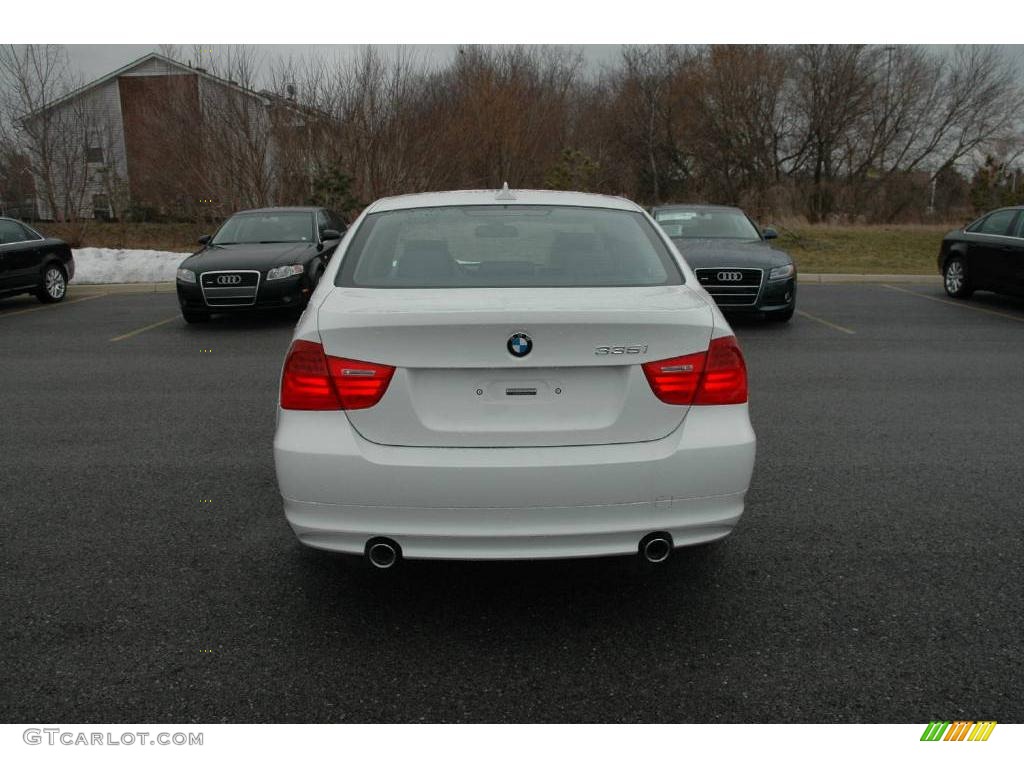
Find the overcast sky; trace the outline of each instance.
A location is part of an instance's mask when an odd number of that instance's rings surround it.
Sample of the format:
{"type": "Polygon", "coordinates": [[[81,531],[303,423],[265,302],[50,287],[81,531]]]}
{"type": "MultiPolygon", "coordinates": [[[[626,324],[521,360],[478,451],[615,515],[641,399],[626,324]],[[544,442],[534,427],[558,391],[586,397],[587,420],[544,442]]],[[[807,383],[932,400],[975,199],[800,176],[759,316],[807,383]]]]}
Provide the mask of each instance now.
{"type": "MultiPolygon", "coordinates": [[[[69,45],[68,49],[72,63],[87,82],[113,71],[150,52],[158,51],[160,46],[155,44],[106,45],[96,44],[69,45]]],[[[267,60],[279,58],[300,57],[315,50],[341,56],[351,53],[360,47],[353,45],[307,45],[276,44],[252,46],[267,60]]],[[[586,65],[594,70],[616,61],[621,45],[581,45],[576,47],[582,51],[586,65]]],[[[413,49],[427,61],[442,64],[453,56],[458,45],[437,45],[379,46],[385,49],[402,47],[413,49]]],[[[1004,47],[1012,53],[1024,77],[1024,45],[1009,45],[1004,47]]],[[[182,60],[189,60],[193,44],[182,44],[182,60]]],[[[934,45],[929,47],[940,51],[951,47],[934,45]]]]}
{"type": "MultiPolygon", "coordinates": [[[[107,45],[91,44],[67,46],[72,63],[88,82],[117,69],[150,52],[159,51],[160,45],[155,43],[135,45],[107,45]]],[[[266,59],[298,57],[316,50],[342,56],[356,50],[361,46],[351,45],[301,45],[276,44],[251,46],[259,51],[266,59]]],[[[603,63],[612,63],[618,55],[620,45],[586,45],[577,47],[583,52],[585,62],[596,69],[603,63]]],[[[413,49],[427,60],[440,64],[453,57],[458,45],[438,45],[378,46],[385,49],[404,47],[413,49]]],[[[189,59],[192,44],[181,45],[183,59],[189,59]]]]}

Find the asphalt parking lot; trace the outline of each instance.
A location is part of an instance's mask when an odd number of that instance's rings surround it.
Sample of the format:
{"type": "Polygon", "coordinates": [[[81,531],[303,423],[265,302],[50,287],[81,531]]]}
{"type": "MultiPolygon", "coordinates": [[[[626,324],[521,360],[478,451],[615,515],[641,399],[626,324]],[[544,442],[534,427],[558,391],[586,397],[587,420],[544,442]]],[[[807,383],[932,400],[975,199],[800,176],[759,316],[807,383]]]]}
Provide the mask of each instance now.
{"type": "Polygon", "coordinates": [[[649,569],[628,558],[536,563],[407,563],[382,574],[299,546],[284,520],[274,478],[271,447],[277,379],[293,323],[274,317],[235,318],[192,328],[179,319],[174,294],[108,294],[78,287],[64,304],[44,307],[30,297],[0,300],[0,554],[3,563],[0,716],[6,722],[475,721],[918,722],[940,719],[1024,721],[1024,514],[1024,301],[979,294],[968,304],[947,301],[938,285],[806,285],[800,293],[801,314],[789,325],[735,322],[750,368],[751,410],[760,445],[746,515],[733,536],[716,546],[679,552],[662,568],[649,569]]]}

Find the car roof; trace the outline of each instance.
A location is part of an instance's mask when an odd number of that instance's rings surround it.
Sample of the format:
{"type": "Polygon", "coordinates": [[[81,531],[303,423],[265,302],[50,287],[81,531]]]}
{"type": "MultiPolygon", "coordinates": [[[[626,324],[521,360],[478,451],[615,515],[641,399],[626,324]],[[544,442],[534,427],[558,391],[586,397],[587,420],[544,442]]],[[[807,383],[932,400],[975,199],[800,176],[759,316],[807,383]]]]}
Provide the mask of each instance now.
{"type": "Polygon", "coordinates": [[[492,189],[476,189],[419,193],[383,198],[376,201],[367,209],[368,213],[407,209],[449,206],[494,205],[551,205],[602,208],[642,212],[642,208],[626,198],[599,194],[548,190],[492,189]]]}
{"type": "Polygon", "coordinates": [[[237,211],[231,215],[265,213],[290,212],[305,212],[312,213],[321,210],[323,206],[278,206],[276,207],[271,207],[248,209],[237,211]]]}
{"type": "Polygon", "coordinates": [[[652,210],[660,211],[673,210],[720,210],[743,211],[738,206],[734,206],[713,204],[670,204],[666,205],[653,206],[652,210]]]}

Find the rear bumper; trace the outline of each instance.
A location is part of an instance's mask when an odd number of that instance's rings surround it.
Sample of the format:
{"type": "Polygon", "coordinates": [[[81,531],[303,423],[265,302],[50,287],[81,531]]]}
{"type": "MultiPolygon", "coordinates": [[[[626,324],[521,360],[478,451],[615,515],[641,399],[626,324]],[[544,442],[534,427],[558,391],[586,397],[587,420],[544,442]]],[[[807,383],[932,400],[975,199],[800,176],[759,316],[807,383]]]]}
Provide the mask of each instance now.
{"type": "Polygon", "coordinates": [[[300,542],[318,548],[360,554],[371,537],[386,536],[397,541],[406,557],[473,559],[559,558],[636,553],[640,538],[653,531],[668,531],[678,547],[726,537],[740,518],[753,466],[755,443],[746,405],[691,408],[682,425],[665,439],[635,444],[539,448],[405,448],[368,443],[352,429],[344,413],[280,411],[274,446],[277,476],[287,518],[300,542]]]}

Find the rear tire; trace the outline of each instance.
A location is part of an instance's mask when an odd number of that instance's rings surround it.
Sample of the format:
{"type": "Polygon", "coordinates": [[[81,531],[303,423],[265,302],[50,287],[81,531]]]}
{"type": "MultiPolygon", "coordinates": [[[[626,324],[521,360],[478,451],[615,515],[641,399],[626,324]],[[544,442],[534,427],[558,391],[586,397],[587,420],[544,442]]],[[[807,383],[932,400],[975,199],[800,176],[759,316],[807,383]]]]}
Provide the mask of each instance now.
{"type": "Polygon", "coordinates": [[[961,299],[968,299],[972,294],[974,289],[971,283],[967,265],[963,258],[959,256],[954,256],[947,260],[943,270],[943,282],[946,293],[951,297],[961,299]]]}
{"type": "Polygon", "coordinates": [[[62,266],[52,263],[45,267],[41,283],[35,294],[42,303],[55,303],[61,301],[65,298],[67,290],[67,274],[62,266]]]}
{"type": "Polygon", "coordinates": [[[208,322],[210,319],[210,314],[206,312],[201,312],[187,311],[183,310],[182,315],[185,321],[190,324],[194,324],[208,322]]]}
{"type": "Polygon", "coordinates": [[[768,319],[775,322],[788,322],[793,316],[795,312],[795,303],[786,309],[774,311],[766,313],[767,320],[768,319]]]}

